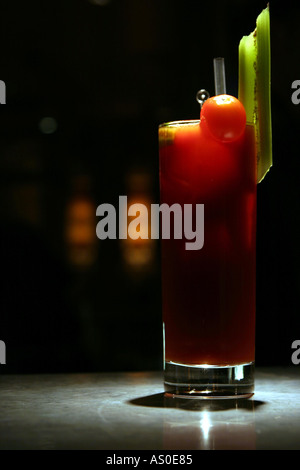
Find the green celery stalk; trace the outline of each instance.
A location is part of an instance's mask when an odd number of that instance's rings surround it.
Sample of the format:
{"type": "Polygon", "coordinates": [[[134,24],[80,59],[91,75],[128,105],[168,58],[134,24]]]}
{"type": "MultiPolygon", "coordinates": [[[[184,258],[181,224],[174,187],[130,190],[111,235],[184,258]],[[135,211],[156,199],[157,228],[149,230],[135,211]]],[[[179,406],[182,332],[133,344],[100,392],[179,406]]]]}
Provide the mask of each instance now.
{"type": "Polygon", "coordinates": [[[271,110],[271,61],[270,38],[270,22],[269,5],[257,18],[256,25],[256,29],[249,35],[242,38],[239,45],[239,92],[238,96],[245,108],[247,117],[247,121],[255,126],[257,150],[257,182],[261,182],[272,165],[272,133],[271,110]]]}

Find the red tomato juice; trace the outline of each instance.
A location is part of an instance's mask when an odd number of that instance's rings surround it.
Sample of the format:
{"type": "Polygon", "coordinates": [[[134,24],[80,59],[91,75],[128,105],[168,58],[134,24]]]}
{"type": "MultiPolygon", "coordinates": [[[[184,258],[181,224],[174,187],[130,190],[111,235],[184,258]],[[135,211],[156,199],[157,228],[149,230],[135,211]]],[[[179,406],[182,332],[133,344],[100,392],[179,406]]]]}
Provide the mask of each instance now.
{"type": "Polygon", "coordinates": [[[162,284],[165,361],[185,365],[211,365],[220,366],[244,364],[254,361],[255,347],[255,294],[256,224],[256,154],[254,128],[248,124],[244,133],[235,142],[223,143],[203,133],[199,120],[165,124],[159,127],[160,159],[160,181],[161,203],[174,204],[204,204],[204,244],[201,250],[185,250],[186,239],[162,239],[162,284]]]}

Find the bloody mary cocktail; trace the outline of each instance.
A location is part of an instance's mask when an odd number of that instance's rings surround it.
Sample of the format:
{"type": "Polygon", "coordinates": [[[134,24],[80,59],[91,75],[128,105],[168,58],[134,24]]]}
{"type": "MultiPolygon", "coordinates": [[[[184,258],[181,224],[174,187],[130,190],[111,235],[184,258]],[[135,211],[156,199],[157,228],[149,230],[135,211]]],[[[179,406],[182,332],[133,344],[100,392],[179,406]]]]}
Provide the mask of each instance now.
{"type": "Polygon", "coordinates": [[[168,123],[159,126],[160,163],[160,181],[161,203],[174,204],[204,204],[204,246],[198,250],[186,250],[186,239],[162,239],[162,279],[165,379],[165,389],[178,394],[193,394],[206,396],[250,394],[253,388],[251,368],[254,363],[255,345],[255,255],[256,225],[256,154],[254,128],[250,125],[243,125],[239,134],[227,139],[218,134],[218,121],[213,122],[213,134],[199,120],[168,123]]]}

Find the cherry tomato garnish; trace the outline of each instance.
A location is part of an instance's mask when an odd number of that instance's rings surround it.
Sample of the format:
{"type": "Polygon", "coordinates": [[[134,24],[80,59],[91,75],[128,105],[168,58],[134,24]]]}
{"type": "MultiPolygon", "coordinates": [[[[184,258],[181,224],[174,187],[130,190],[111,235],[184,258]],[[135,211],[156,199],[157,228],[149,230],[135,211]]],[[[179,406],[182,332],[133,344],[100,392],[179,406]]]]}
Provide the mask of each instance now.
{"type": "Polygon", "coordinates": [[[246,124],[246,113],[243,104],[236,98],[230,95],[225,94],[219,95],[210,98],[205,101],[202,107],[200,117],[200,123],[203,130],[219,141],[226,142],[232,142],[238,139],[244,132],[246,124]]]}

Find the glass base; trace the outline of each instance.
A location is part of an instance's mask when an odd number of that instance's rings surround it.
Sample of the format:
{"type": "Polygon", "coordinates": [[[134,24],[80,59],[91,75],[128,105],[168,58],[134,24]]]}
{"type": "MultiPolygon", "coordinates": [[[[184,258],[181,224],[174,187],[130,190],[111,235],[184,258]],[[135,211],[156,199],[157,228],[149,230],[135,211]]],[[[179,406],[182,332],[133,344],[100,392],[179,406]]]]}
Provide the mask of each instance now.
{"type": "Polygon", "coordinates": [[[241,364],[230,366],[223,366],[201,365],[193,366],[174,363],[170,362],[165,362],[164,383],[166,395],[169,396],[185,398],[212,399],[225,399],[250,398],[254,393],[254,363],[241,364]]]}

